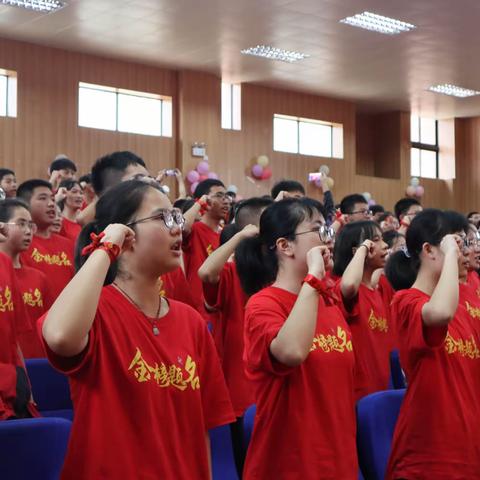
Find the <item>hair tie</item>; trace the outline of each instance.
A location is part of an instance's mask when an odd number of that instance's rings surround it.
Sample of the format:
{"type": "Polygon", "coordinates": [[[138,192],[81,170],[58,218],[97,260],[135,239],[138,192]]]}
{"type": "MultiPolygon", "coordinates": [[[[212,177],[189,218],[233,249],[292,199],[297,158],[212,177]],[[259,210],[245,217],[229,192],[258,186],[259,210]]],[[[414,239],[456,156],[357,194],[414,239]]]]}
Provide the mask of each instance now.
{"type": "Polygon", "coordinates": [[[407,245],[404,245],[400,247],[401,252],[402,251],[406,258],[411,258],[411,255],[406,246],[407,245]]]}
{"type": "Polygon", "coordinates": [[[98,235],[92,232],[90,235],[92,242],[84,247],[81,252],[81,256],[86,256],[90,254],[96,250],[104,250],[108,255],[112,264],[117,258],[120,254],[120,247],[112,242],[100,242],[105,236],[105,232],[102,232],[98,235]]]}

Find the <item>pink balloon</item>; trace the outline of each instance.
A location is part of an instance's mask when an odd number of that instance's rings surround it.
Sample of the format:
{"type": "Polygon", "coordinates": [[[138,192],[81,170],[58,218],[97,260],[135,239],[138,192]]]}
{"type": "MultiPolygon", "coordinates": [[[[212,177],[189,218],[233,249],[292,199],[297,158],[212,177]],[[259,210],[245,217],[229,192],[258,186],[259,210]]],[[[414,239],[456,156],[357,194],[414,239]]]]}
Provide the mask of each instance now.
{"type": "Polygon", "coordinates": [[[416,187],[415,191],[415,195],[418,197],[422,197],[424,193],[424,187],[420,185],[416,187]]]}
{"type": "Polygon", "coordinates": [[[370,199],[368,202],[368,205],[371,206],[376,205],[376,201],[374,199],[370,199]]]}
{"type": "Polygon", "coordinates": [[[415,196],[416,192],[416,188],[410,185],[410,186],[407,187],[406,191],[406,195],[410,197],[411,197],[415,196]]]}
{"type": "Polygon", "coordinates": [[[192,170],[187,173],[187,180],[191,183],[199,182],[198,181],[200,176],[198,172],[196,170],[192,170]]]}
{"type": "Polygon", "coordinates": [[[209,178],[208,175],[201,175],[200,174],[199,179],[200,182],[205,180],[209,178]]]}
{"type": "Polygon", "coordinates": [[[209,172],[209,167],[210,169],[208,162],[204,161],[200,161],[197,166],[196,169],[198,172],[199,173],[205,175],[209,172]]]}
{"type": "Polygon", "coordinates": [[[272,175],[272,171],[268,166],[264,168],[261,177],[262,180],[266,180],[270,178],[272,175]]]}
{"type": "Polygon", "coordinates": [[[191,184],[190,189],[191,193],[193,194],[195,190],[199,183],[200,182],[195,182],[191,184]]]}
{"type": "Polygon", "coordinates": [[[263,171],[264,170],[262,166],[257,164],[255,164],[252,168],[252,175],[256,178],[260,179],[262,177],[263,171]]]}
{"type": "Polygon", "coordinates": [[[219,178],[217,173],[213,172],[209,172],[208,174],[208,178],[211,179],[217,179],[219,178]]]}

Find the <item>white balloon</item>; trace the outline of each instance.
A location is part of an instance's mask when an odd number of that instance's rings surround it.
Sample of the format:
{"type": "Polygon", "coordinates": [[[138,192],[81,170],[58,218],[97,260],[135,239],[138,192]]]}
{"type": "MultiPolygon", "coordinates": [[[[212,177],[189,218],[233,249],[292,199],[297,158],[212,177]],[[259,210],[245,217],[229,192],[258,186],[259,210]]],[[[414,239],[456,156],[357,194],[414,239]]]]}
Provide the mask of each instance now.
{"type": "Polygon", "coordinates": [[[323,173],[327,176],[329,175],[330,171],[328,166],[326,165],[321,165],[319,169],[319,172],[323,173]]]}
{"type": "Polygon", "coordinates": [[[227,187],[227,191],[230,192],[237,194],[238,192],[238,187],[236,185],[232,184],[227,187]]]}
{"type": "Polygon", "coordinates": [[[420,184],[420,182],[418,178],[416,177],[412,177],[410,181],[410,185],[416,187],[420,184]]]}
{"type": "Polygon", "coordinates": [[[365,192],[361,195],[365,198],[365,200],[368,202],[372,197],[370,193],[369,192],[365,192]]]}
{"type": "Polygon", "coordinates": [[[162,185],[161,187],[163,192],[167,195],[170,193],[170,188],[166,185],[162,185]]]}

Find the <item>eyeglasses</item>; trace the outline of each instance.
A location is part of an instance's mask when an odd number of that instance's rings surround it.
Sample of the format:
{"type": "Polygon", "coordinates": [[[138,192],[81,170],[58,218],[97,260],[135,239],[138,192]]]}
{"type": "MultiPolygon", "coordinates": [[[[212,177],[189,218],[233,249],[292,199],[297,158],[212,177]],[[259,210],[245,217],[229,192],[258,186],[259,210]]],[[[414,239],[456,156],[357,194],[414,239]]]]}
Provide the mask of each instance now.
{"type": "Polygon", "coordinates": [[[480,244],[480,238],[470,238],[464,237],[462,238],[463,242],[463,246],[467,248],[479,246],[480,244]]]}
{"type": "Polygon", "coordinates": [[[373,214],[371,210],[363,209],[361,210],[359,210],[351,212],[350,215],[357,214],[361,214],[365,216],[372,216],[373,214]]]}
{"type": "Polygon", "coordinates": [[[223,192],[218,192],[209,196],[211,199],[215,199],[221,201],[227,200],[230,202],[232,201],[232,197],[228,194],[223,192]]]}
{"type": "Polygon", "coordinates": [[[34,235],[37,231],[37,226],[34,222],[30,221],[23,220],[19,220],[16,222],[9,222],[5,223],[7,225],[11,225],[16,227],[24,231],[30,230],[34,235]]]}
{"type": "Polygon", "coordinates": [[[334,239],[335,237],[335,233],[334,229],[325,225],[321,225],[321,226],[311,230],[303,232],[299,232],[294,235],[296,236],[308,233],[318,233],[319,236],[321,241],[325,243],[334,239]]]}
{"type": "Polygon", "coordinates": [[[156,214],[142,219],[136,220],[125,225],[131,227],[137,224],[142,223],[153,220],[157,220],[162,219],[166,227],[170,230],[176,226],[180,227],[182,230],[185,223],[185,220],[182,213],[180,209],[175,209],[169,210],[165,209],[160,211],[156,214]]]}

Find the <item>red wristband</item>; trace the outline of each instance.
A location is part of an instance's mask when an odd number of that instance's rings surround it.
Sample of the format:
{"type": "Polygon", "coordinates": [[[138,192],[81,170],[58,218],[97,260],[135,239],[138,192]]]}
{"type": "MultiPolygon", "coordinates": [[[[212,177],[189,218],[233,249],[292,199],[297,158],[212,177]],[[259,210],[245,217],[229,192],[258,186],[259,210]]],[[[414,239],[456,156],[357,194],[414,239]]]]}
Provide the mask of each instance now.
{"type": "Polygon", "coordinates": [[[409,226],[410,225],[402,220],[400,223],[400,225],[405,227],[408,228],[409,226]]]}
{"type": "Polygon", "coordinates": [[[197,199],[196,202],[200,207],[200,209],[199,213],[202,217],[205,214],[208,209],[208,204],[207,202],[200,199],[197,199]]]}
{"type": "Polygon", "coordinates": [[[303,279],[302,284],[307,283],[319,293],[324,293],[325,291],[324,285],[320,279],[311,274],[309,274],[303,279]]]}
{"type": "Polygon", "coordinates": [[[101,250],[106,251],[110,259],[111,264],[112,263],[117,260],[120,254],[120,248],[118,245],[114,244],[111,242],[103,242],[98,248],[98,250],[101,250]]]}

